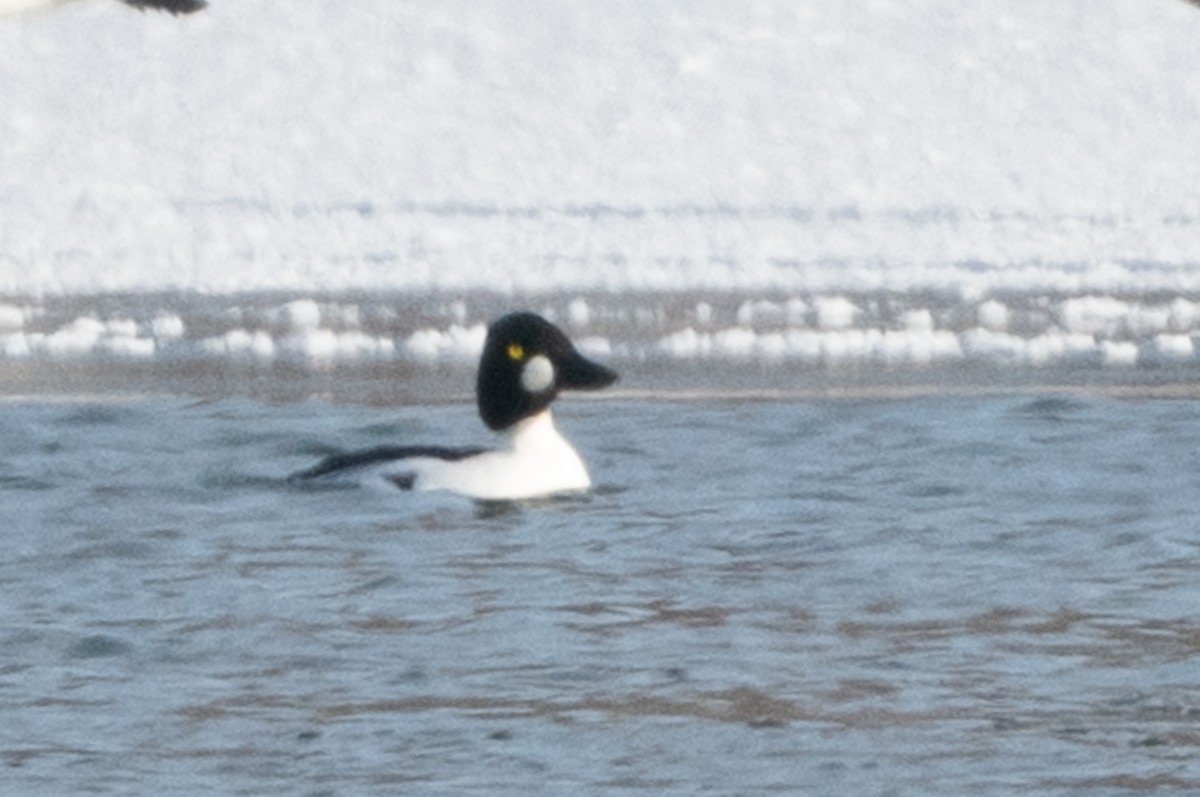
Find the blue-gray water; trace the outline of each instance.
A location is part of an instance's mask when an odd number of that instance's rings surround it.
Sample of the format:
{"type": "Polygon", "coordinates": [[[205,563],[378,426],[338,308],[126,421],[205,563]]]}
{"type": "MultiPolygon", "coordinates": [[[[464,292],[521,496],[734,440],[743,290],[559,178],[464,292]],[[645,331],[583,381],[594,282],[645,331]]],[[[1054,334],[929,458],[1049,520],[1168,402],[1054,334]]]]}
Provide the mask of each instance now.
{"type": "Polygon", "coordinates": [[[283,478],[331,447],[409,441],[479,442],[484,436],[469,404],[383,408],[313,402],[157,399],[116,402],[11,401],[0,406],[0,514],[4,519],[0,580],[0,792],[7,794],[527,795],[532,794],[1131,794],[1200,791],[1200,637],[1196,492],[1200,476],[1200,405],[1191,400],[1136,400],[1029,392],[998,396],[754,401],[623,399],[563,402],[558,421],[588,459],[599,488],[588,497],[518,506],[479,505],[450,496],[290,488],[283,478]]]}

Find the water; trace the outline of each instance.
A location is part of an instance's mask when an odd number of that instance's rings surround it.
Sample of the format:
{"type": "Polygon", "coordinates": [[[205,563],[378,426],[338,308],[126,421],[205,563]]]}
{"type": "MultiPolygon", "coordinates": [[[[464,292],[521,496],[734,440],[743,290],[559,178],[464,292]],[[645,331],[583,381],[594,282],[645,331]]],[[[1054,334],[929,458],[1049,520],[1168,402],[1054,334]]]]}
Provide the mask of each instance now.
{"type": "Polygon", "coordinates": [[[0,655],[0,781],[8,793],[435,794],[621,793],[1108,794],[1200,787],[1195,726],[1200,713],[1195,575],[1200,565],[1192,499],[1200,473],[1200,408],[1193,402],[1024,393],[1012,395],[794,401],[618,399],[564,402],[559,420],[587,457],[599,486],[591,496],[512,506],[358,488],[305,492],[283,478],[328,448],[382,440],[479,440],[471,407],[458,403],[396,408],[254,401],[11,402],[1,406],[0,506],[6,520],[0,655]]]}

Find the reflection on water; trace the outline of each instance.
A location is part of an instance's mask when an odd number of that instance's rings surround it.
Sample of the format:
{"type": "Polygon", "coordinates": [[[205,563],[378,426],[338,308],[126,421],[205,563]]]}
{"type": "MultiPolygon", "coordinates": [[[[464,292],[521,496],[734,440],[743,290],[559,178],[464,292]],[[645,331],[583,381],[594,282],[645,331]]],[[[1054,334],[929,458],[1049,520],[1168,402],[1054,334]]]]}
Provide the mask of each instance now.
{"type": "Polygon", "coordinates": [[[600,487],[590,496],[525,505],[477,504],[451,497],[355,489],[302,491],[284,480],[316,450],[410,436],[472,442],[476,423],[467,405],[405,408],[156,401],[116,405],[0,405],[0,502],[7,520],[0,614],[0,779],[12,793],[302,793],[528,794],[531,790],[665,793],[1114,794],[1200,790],[1200,623],[1195,613],[1200,562],[1192,500],[1200,475],[1200,406],[1190,401],[1123,401],[1073,397],[931,398],[801,402],[625,401],[566,403],[559,422],[587,456],[600,487]]]}

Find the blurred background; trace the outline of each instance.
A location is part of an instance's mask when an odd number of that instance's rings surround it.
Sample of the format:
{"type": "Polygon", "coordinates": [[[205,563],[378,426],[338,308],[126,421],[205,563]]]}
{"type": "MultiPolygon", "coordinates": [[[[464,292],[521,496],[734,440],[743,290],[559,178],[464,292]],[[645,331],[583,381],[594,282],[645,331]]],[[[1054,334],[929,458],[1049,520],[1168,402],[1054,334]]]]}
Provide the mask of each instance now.
{"type": "Polygon", "coordinates": [[[812,385],[1056,383],[1192,383],[1200,308],[1200,49],[1200,12],[1178,0],[953,3],[948,0],[694,2],[537,3],[223,2],[183,18],[96,1],[0,19],[0,372],[6,392],[149,390],[261,393],[270,384],[292,396],[355,382],[349,400],[404,400],[388,383],[471,366],[487,318],[517,305],[538,309],[565,324],[595,352],[624,361],[655,392],[706,382],[717,388],[800,390],[812,385]]]}

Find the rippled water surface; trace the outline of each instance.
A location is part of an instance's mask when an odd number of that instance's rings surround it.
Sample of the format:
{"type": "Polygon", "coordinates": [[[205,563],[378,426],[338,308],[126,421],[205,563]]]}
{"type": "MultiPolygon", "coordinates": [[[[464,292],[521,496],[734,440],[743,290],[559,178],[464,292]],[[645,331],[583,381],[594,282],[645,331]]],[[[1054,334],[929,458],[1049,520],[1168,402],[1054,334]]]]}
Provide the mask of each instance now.
{"type": "Polygon", "coordinates": [[[330,449],[388,441],[478,442],[479,426],[468,404],[389,408],[253,401],[11,402],[0,406],[0,511],[5,520],[0,568],[0,786],[6,794],[764,794],[1125,794],[1200,790],[1200,587],[1195,493],[1200,479],[1200,406],[1191,400],[1130,400],[1033,394],[996,397],[786,401],[566,401],[559,422],[588,458],[599,488],[591,496],[514,506],[360,489],[302,492],[283,478],[330,449]]]}

